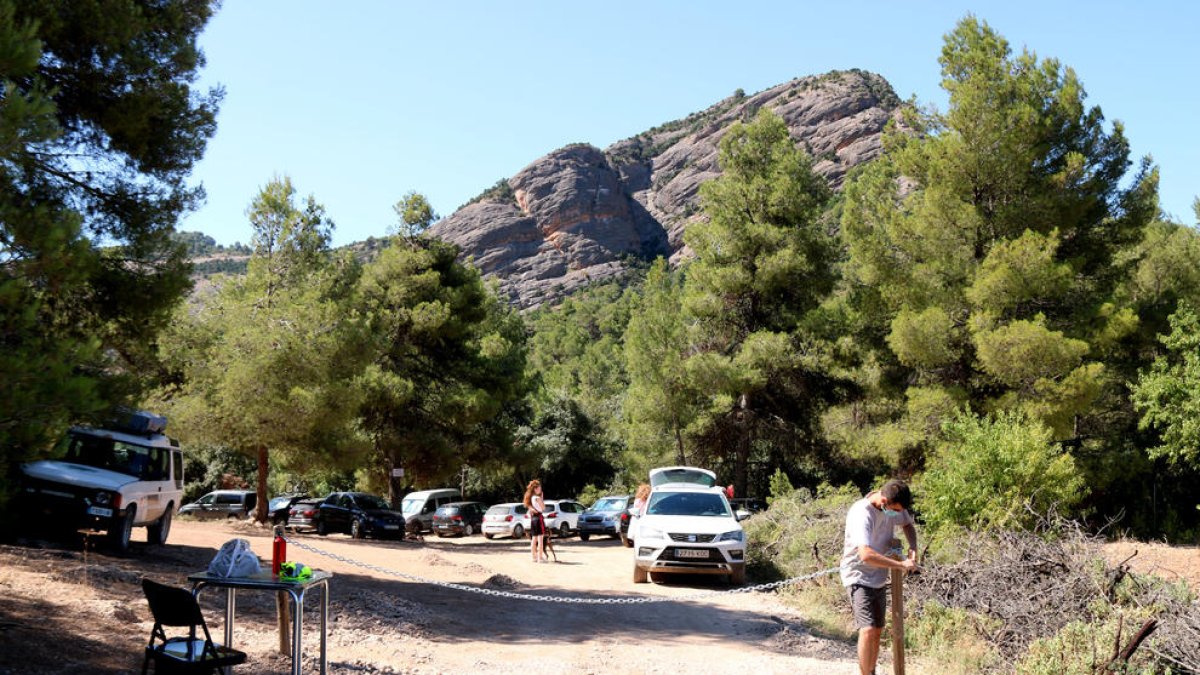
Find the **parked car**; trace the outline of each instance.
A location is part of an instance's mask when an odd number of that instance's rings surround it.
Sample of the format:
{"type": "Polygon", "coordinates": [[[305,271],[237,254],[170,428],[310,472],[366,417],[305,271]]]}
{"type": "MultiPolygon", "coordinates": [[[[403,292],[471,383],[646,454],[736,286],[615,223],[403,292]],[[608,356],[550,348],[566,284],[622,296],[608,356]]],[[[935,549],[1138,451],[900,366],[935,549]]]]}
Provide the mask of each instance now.
{"type": "Polygon", "coordinates": [[[429,490],[418,491],[407,494],[402,500],[401,509],[404,516],[406,529],[410,532],[416,533],[432,530],[433,515],[439,507],[445,504],[461,500],[460,490],[449,488],[429,490]]]}
{"type": "Polygon", "coordinates": [[[618,535],[623,545],[627,548],[633,547],[633,540],[628,534],[631,523],[635,516],[634,510],[632,506],[620,512],[619,529],[618,535]]]}
{"type": "Polygon", "coordinates": [[[440,537],[451,535],[469,536],[481,530],[484,516],[488,506],[479,502],[451,502],[439,507],[432,517],[432,530],[440,537]]]}
{"type": "Polygon", "coordinates": [[[287,525],[291,509],[296,503],[309,497],[304,494],[286,494],[273,497],[268,504],[268,516],[272,524],[277,525],[287,525]]]}
{"type": "Polygon", "coordinates": [[[610,495],[599,499],[582,513],[578,520],[578,530],[581,541],[588,541],[592,535],[607,535],[615,538],[619,537],[621,517],[631,502],[633,496],[627,495],[610,495]]]}
{"type": "Polygon", "coordinates": [[[196,501],[182,506],[179,510],[179,514],[190,516],[200,519],[244,519],[253,511],[257,503],[257,496],[254,491],[244,490],[217,490],[204,495],[196,501]]]}
{"type": "Polygon", "coordinates": [[[287,527],[297,531],[304,529],[316,529],[316,516],[319,505],[323,502],[325,498],[306,498],[298,501],[291,506],[288,511],[287,527]]]}
{"type": "MultiPolygon", "coordinates": [[[[657,486],[667,484],[676,484],[697,485],[708,488],[716,487],[716,474],[706,469],[686,466],[672,466],[653,469],[649,472],[649,482],[652,491],[657,486]]],[[[624,524],[626,528],[626,534],[622,540],[626,547],[631,547],[636,537],[641,515],[643,515],[646,508],[644,504],[642,508],[643,513],[630,509],[628,522],[624,524]]]]}
{"type": "Polygon", "coordinates": [[[389,504],[382,498],[372,494],[357,492],[335,492],[326,497],[317,507],[315,518],[315,526],[318,534],[324,536],[333,532],[345,532],[357,539],[369,536],[403,536],[405,519],[401,512],[391,510],[389,504]]]}
{"type": "MultiPolygon", "coordinates": [[[[555,534],[560,537],[568,537],[570,533],[578,530],[578,519],[585,509],[584,505],[573,500],[545,500],[544,518],[547,531],[555,534]]],[[[530,526],[530,515],[525,513],[522,523],[527,531],[530,526]]]]}
{"type": "Polygon", "coordinates": [[[739,520],[744,520],[752,515],[766,510],[768,506],[764,499],[757,498],[735,498],[729,500],[731,506],[734,510],[739,520]]]}
{"type": "Polygon", "coordinates": [[[644,515],[639,518],[633,536],[635,551],[633,577],[635,583],[646,583],[650,574],[689,573],[724,575],[730,584],[739,585],[745,583],[745,534],[721,488],[703,486],[695,482],[660,483],[651,490],[644,515]]]}
{"type": "Polygon", "coordinates": [[[482,531],[485,538],[490,539],[496,536],[509,536],[515,539],[523,538],[525,531],[525,526],[523,520],[527,510],[523,503],[503,503],[491,506],[486,512],[482,522],[482,531]]]}
{"type": "Polygon", "coordinates": [[[178,442],[165,435],[166,418],[139,410],[102,428],[74,427],[68,430],[64,443],[65,451],[59,459],[30,462],[21,466],[21,488],[11,503],[19,522],[59,525],[71,529],[84,528],[106,532],[110,545],[119,552],[127,551],[133,526],[146,526],[149,544],[166,544],[173,516],[181,502],[184,479],[184,463],[178,442]]]}

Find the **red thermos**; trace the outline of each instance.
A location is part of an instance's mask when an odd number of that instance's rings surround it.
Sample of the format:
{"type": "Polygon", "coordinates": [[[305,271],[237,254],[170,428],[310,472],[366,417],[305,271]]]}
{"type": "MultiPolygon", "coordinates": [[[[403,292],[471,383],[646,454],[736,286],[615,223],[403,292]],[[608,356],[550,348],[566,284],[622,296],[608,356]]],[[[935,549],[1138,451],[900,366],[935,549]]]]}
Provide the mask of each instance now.
{"type": "Polygon", "coordinates": [[[272,574],[278,576],[280,572],[281,564],[286,561],[286,541],[281,532],[277,530],[273,541],[272,558],[272,574]]]}

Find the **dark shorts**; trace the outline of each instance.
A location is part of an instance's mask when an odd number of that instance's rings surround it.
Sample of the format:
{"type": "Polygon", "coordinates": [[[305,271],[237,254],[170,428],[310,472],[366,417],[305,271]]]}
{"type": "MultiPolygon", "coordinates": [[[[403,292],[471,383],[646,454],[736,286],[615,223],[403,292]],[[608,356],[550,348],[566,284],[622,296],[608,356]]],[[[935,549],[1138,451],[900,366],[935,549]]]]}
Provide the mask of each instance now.
{"type": "Polygon", "coordinates": [[[529,532],[530,536],[541,536],[546,534],[544,519],[541,515],[533,515],[530,520],[530,528],[529,532]]]}
{"type": "Polygon", "coordinates": [[[871,627],[882,628],[885,624],[887,598],[888,588],[874,588],[856,584],[847,588],[849,595],[856,628],[864,628],[871,627]]]}

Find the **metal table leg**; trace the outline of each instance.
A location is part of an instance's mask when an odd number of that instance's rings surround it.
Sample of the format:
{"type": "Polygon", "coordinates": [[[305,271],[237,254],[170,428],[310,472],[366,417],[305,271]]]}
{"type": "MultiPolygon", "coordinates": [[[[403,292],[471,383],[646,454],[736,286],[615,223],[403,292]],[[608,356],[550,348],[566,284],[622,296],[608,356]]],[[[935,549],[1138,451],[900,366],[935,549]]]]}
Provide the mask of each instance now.
{"type": "Polygon", "coordinates": [[[292,671],[293,675],[300,675],[301,671],[302,658],[302,615],[304,595],[303,589],[298,593],[292,589],[287,592],[292,596],[293,620],[292,671]]]}

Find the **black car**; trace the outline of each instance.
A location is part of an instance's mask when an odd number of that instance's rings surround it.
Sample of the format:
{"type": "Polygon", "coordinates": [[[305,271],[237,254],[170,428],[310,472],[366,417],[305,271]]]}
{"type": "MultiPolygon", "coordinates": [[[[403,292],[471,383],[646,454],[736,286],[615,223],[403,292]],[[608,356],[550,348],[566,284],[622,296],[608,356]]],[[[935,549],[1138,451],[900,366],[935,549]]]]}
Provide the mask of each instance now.
{"type": "Polygon", "coordinates": [[[308,497],[304,494],[286,494],[274,497],[269,501],[268,508],[268,518],[273,525],[284,525],[288,524],[291,509],[298,502],[308,497]]]}
{"type": "Polygon", "coordinates": [[[618,536],[623,545],[627,548],[632,548],[633,544],[633,540],[627,536],[631,520],[633,516],[633,509],[630,507],[622,511],[619,516],[619,521],[618,536]]]}
{"type": "Polygon", "coordinates": [[[600,535],[607,535],[615,538],[620,536],[620,526],[622,515],[630,504],[632,495],[610,495],[599,499],[581,514],[578,521],[578,530],[581,541],[588,541],[593,534],[600,535]]]}
{"type": "Polygon", "coordinates": [[[740,521],[752,515],[766,510],[768,506],[764,499],[757,498],[735,498],[729,500],[731,506],[740,521]]]}
{"type": "Polygon", "coordinates": [[[376,495],[358,492],[335,492],[326,497],[318,506],[314,517],[316,530],[319,535],[324,536],[332,532],[345,532],[355,538],[391,536],[402,537],[404,533],[404,515],[398,511],[391,510],[388,503],[376,495]]]}
{"type": "Polygon", "coordinates": [[[254,511],[257,497],[255,491],[245,490],[218,490],[204,495],[195,502],[183,505],[179,510],[178,514],[195,517],[199,519],[245,519],[254,511]]]}
{"type": "Polygon", "coordinates": [[[460,535],[469,536],[482,530],[483,517],[488,508],[485,504],[478,502],[452,502],[441,506],[435,512],[432,518],[432,530],[439,537],[444,537],[450,535],[460,535]]]}

